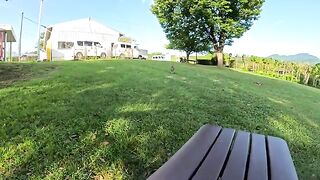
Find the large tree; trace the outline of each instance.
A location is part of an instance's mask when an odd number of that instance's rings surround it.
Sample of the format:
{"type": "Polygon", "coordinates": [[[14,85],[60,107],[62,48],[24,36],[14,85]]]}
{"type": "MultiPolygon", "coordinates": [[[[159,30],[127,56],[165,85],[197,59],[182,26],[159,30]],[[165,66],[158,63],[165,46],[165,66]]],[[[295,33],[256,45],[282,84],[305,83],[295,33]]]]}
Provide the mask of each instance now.
{"type": "Polygon", "coordinates": [[[163,28],[170,43],[166,48],[172,49],[176,49],[181,50],[186,52],[186,56],[188,61],[191,53],[198,52],[209,51],[210,47],[210,42],[206,38],[206,34],[199,27],[194,16],[191,15],[190,10],[192,4],[188,3],[188,1],[180,0],[176,1],[157,1],[155,5],[152,7],[152,11],[159,19],[160,23],[163,28]]]}
{"type": "Polygon", "coordinates": [[[152,8],[154,13],[156,14],[167,35],[177,28],[175,26],[181,26],[181,24],[175,22],[177,18],[183,16],[183,19],[189,20],[183,22],[195,22],[190,24],[184,24],[184,26],[192,26],[197,25],[197,35],[203,39],[201,40],[207,40],[211,42],[218,60],[218,65],[223,66],[223,50],[226,45],[231,45],[235,37],[236,38],[240,38],[253,24],[254,20],[258,19],[264,0],[174,0],[155,0],[154,4],[152,8]],[[185,9],[186,13],[181,13],[181,9],[185,9]]]}

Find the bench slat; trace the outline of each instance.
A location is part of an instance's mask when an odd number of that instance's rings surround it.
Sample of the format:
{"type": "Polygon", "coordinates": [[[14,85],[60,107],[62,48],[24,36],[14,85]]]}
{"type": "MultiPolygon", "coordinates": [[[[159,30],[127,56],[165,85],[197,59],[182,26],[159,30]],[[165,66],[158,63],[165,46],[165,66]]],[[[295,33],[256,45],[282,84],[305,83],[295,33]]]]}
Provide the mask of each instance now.
{"type": "Polygon", "coordinates": [[[248,157],[250,141],[250,133],[239,131],[237,134],[230,156],[225,169],[223,173],[222,180],[243,180],[245,175],[246,170],[246,166],[248,157]]]}
{"type": "Polygon", "coordinates": [[[224,164],[225,160],[227,157],[233,138],[235,131],[236,130],[230,129],[223,129],[217,140],[213,146],[207,157],[202,164],[195,175],[194,175],[193,179],[205,180],[208,179],[217,179],[219,176],[224,164]]]}
{"type": "Polygon", "coordinates": [[[252,134],[251,151],[250,150],[249,163],[248,175],[247,179],[250,180],[258,180],[256,179],[263,180],[268,180],[268,165],[266,147],[266,142],[265,137],[264,135],[252,134]]]}
{"type": "Polygon", "coordinates": [[[211,146],[217,137],[220,131],[221,131],[221,127],[217,127],[209,125],[204,125],[198,130],[196,134],[192,136],[193,137],[186,142],[178,152],[174,155],[162,166],[153,174],[147,179],[152,180],[168,180],[187,179],[191,178],[194,172],[205,156],[211,146]]]}
{"type": "Polygon", "coordinates": [[[267,136],[240,131],[236,131],[232,129],[224,129],[209,125],[204,125],[198,130],[196,134],[183,145],[181,149],[177,152],[161,167],[148,178],[151,180],[164,180],[189,179],[204,180],[209,179],[232,180],[257,180],[281,180],[283,179],[298,180],[298,178],[287,143],[282,139],[275,137],[267,136]]]}
{"type": "Polygon", "coordinates": [[[271,178],[273,180],[281,180],[285,179],[292,180],[298,180],[298,179],[294,165],[288,148],[287,143],[283,140],[279,138],[268,136],[267,139],[268,146],[269,152],[269,157],[270,161],[269,163],[271,178]]]}

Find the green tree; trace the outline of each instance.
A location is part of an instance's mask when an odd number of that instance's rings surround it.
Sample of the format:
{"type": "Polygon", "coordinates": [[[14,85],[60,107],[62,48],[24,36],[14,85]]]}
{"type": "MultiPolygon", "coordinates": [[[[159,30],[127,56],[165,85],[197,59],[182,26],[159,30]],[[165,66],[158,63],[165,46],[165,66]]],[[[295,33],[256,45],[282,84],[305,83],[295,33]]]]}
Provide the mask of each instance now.
{"type": "Polygon", "coordinates": [[[197,52],[210,51],[210,42],[206,40],[205,33],[200,29],[195,16],[191,16],[190,9],[192,4],[187,1],[183,0],[171,1],[164,1],[156,0],[154,5],[152,7],[152,11],[158,18],[160,23],[166,34],[166,36],[171,43],[166,47],[169,49],[174,49],[181,50],[186,52],[187,60],[189,60],[190,53],[197,52]]]}
{"type": "Polygon", "coordinates": [[[211,42],[218,60],[218,65],[223,66],[223,52],[225,45],[231,45],[234,38],[240,38],[253,24],[254,20],[258,19],[264,0],[174,0],[156,0],[152,8],[153,13],[157,16],[169,39],[171,33],[176,34],[186,27],[190,30],[194,30],[188,35],[194,35],[197,37],[201,37],[201,40],[209,41],[211,42]]]}
{"type": "Polygon", "coordinates": [[[316,87],[317,87],[320,82],[320,63],[316,64],[316,65],[312,67],[311,73],[313,77],[312,76],[313,80],[313,86],[316,87]]]}
{"type": "Polygon", "coordinates": [[[189,2],[193,4],[191,11],[193,15],[197,17],[199,25],[204,29],[209,39],[212,43],[218,60],[218,65],[221,66],[223,65],[223,52],[225,45],[231,45],[234,38],[240,38],[253,24],[254,20],[258,19],[264,0],[194,0],[189,2]]]}

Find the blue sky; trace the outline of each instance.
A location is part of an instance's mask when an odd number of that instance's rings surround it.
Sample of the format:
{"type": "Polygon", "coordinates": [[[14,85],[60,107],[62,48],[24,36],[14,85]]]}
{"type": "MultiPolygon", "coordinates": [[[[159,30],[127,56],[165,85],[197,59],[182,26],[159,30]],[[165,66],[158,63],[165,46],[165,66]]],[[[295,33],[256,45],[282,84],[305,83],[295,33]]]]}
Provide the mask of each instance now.
{"type": "MultiPolygon", "coordinates": [[[[235,40],[234,44],[230,47],[226,47],[225,51],[237,54],[249,54],[263,56],[267,56],[275,53],[288,55],[303,52],[310,53],[320,57],[320,13],[319,9],[320,5],[320,0],[266,0],[261,17],[248,32],[246,32],[242,38],[235,40]]],[[[138,40],[142,47],[146,48],[151,51],[160,51],[164,49],[164,45],[168,43],[164,34],[156,18],[150,11],[150,6],[153,0],[92,0],[88,1],[70,0],[44,0],[44,6],[42,24],[49,25],[71,20],[91,17],[95,20],[120,31],[138,40]]],[[[10,0],[7,2],[0,0],[0,24],[11,24],[15,30],[16,36],[18,36],[20,28],[20,13],[22,9],[25,13],[25,16],[36,21],[37,21],[40,0],[10,0]]],[[[22,47],[23,51],[32,50],[35,45],[37,28],[36,24],[30,22],[25,19],[22,47]]],[[[18,48],[16,43],[14,51],[18,48]]]]}

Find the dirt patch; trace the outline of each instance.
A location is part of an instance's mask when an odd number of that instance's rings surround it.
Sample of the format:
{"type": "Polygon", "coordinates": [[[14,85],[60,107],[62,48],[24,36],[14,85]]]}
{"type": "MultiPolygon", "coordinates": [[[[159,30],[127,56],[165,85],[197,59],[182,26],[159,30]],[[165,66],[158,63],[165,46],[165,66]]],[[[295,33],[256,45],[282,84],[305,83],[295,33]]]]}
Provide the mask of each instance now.
{"type": "Polygon", "coordinates": [[[27,80],[33,78],[31,77],[36,77],[47,74],[52,71],[56,69],[56,66],[48,64],[24,64],[4,63],[0,63],[0,88],[6,87],[12,85],[14,82],[27,80]]]}

